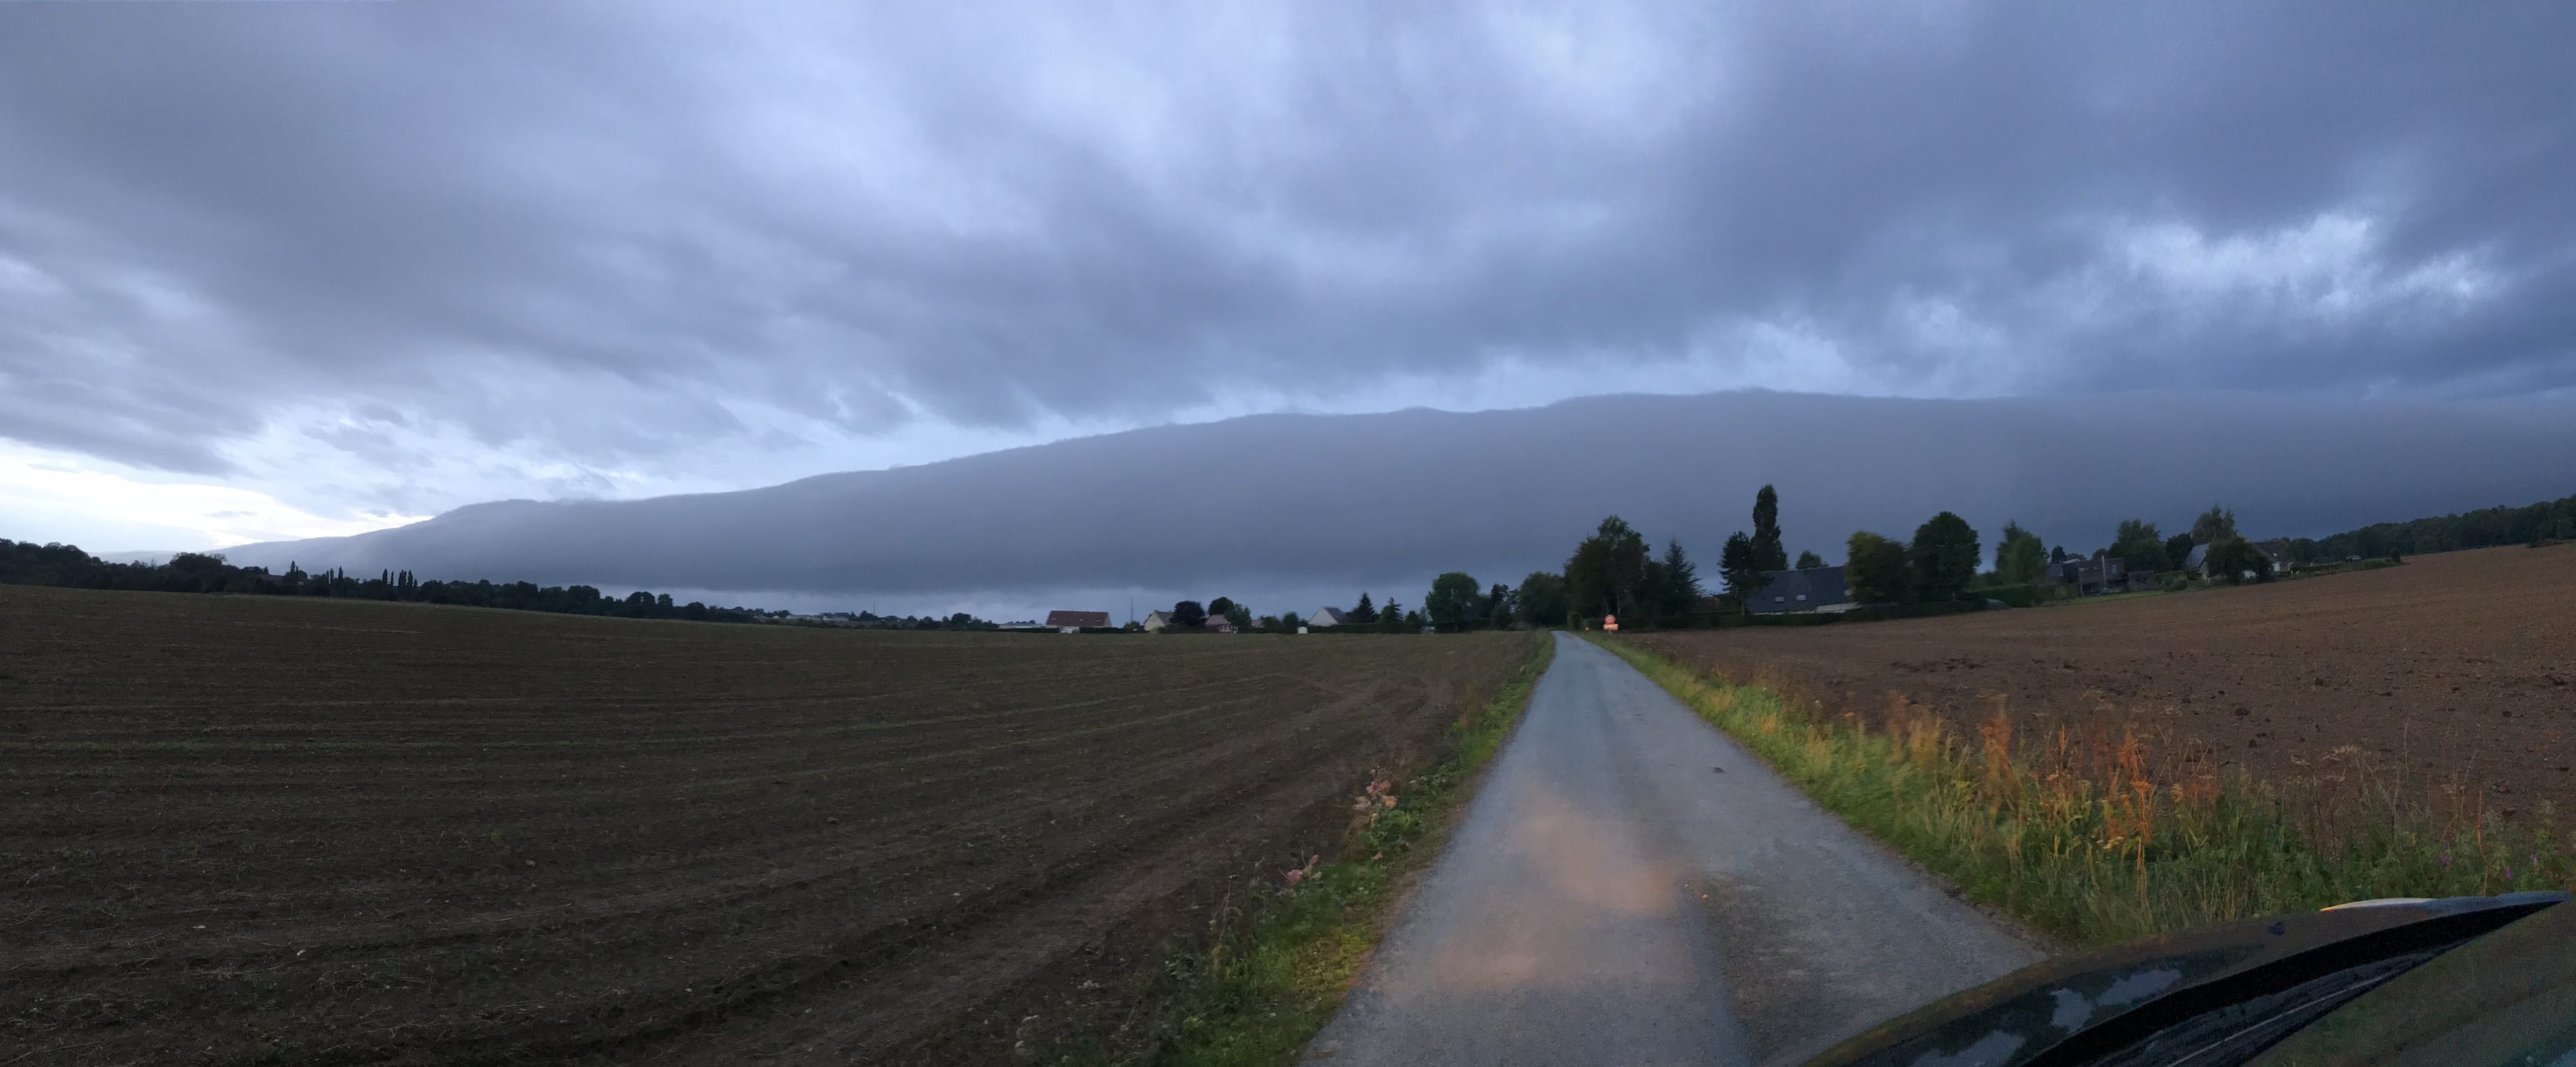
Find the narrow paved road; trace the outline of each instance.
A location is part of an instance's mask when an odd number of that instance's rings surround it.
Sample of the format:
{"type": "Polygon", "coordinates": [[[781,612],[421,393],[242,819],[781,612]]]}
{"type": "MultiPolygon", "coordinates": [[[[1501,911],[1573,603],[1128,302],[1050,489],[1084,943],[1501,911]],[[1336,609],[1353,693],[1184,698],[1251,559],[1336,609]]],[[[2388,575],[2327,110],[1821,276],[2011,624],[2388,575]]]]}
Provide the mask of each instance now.
{"type": "Polygon", "coordinates": [[[1819,808],[1618,658],[1570,635],[1559,635],[1555,661],[1462,823],[1342,1010],[1307,1049],[1306,1065],[1792,1064],[1887,1018],[2038,960],[2041,951],[1924,881],[1913,869],[1819,808]]]}

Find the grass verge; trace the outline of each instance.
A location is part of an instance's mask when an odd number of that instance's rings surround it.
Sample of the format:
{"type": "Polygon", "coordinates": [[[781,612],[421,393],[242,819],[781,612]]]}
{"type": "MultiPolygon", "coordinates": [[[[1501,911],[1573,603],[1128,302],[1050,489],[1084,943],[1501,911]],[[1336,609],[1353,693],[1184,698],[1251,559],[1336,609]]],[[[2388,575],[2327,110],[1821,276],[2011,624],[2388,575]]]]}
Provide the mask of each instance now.
{"type": "Polygon", "coordinates": [[[1878,730],[1856,715],[1830,716],[1759,686],[1731,684],[1613,639],[1585,634],[1635,667],[1845,820],[2035,929],[2079,946],[2112,943],[2214,923],[2380,897],[2482,895],[2516,890],[2576,888],[2576,855],[2546,809],[2533,821],[2512,826],[2480,810],[2439,812],[2363,782],[2329,802],[2284,786],[2156,768],[2134,734],[2102,749],[2094,766],[2080,765],[2085,746],[2017,744],[2001,712],[1972,738],[1959,735],[1937,716],[1893,710],[1878,730]]]}
{"type": "Polygon", "coordinates": [[[1126,1054],[1069,1056],[1064,1063],[1149,1064],[1158,1067],[1249,1067],[1289,1063],[1331,1016],[1376,940],[1403,876],[1435,857],[1436,849],[1415,846],[1433,839],[1467,798],[1467,784],[1504,742],[1554,655],[1551,635],[1489,700],[1453,725],[1446,753],[1431,769],[1402,782],[1374,781],[1355,801],[1355,831],[1340,862],[1312,865],[1277,888],[1265,887],[1206,952],[1172,957],[1165,965],[1168,996],[1142,1048],[1126,1054]]]}

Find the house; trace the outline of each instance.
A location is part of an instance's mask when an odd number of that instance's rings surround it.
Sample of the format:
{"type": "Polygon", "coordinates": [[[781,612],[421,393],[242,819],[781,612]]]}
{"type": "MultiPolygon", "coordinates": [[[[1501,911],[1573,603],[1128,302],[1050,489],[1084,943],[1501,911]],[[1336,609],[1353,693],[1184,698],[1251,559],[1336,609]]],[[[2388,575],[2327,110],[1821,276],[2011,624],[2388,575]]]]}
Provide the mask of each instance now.
{"type": "Polygon", "coordinates": [[[2270,563],[2275,574],[2285,574],[2297,566],[2296,556],[2289,541],[2284,538],[2254,542],[2254,547],[2270,563]]]}
{"type": "Polygon", "coordinates": [[[1061,633],[1076,633],[1085,628],[1106,628],[1111,625],[1109,612],[1103,611],[1076,611],[1056,610],[1050,612],[1044,625],[1061,633]]]}
{"type": "Polygon", "coordinates": [[[1854,606],[1849,600],[1843,566],[1765,572],[1745,604],[1748,612],[1758,614],[1847,610],[1854,606]]]}
{"type": "Polygon", "coordinates": [[[2075,587],[2078,594],[2088,596],[2122,591],[2137,592],[2152,590],[2155,585],[2155,572],[2128,568],[2124,559],[2104,554],[2088,559],[2070,559],[2052,566],[2052,576],[2058,581],[2075,587]]]}
{"type": "Polygon", "coordinates": [[[1322,607],[1306,620],[1306,625],[1312,628],[1326,628],[1353,624],[1355,620],[1344,609],[1333,607],[1322,607]]]}
{"type": "MultiPolygon", "coordinates": [[[[2253,547],[2269,564],[2275,574],[2285,573],[2297,566],[2289,541],[2276,539],[2253,543],[2253,547]]],[[[2186,558],[2184,568],[2205,578],[2215,579],[2223,576],[2210,573],[2206,559],[2210,544],[2196,544],[2186,558]]],[[[2243,579],[2252,579],[2257,575],[2249,569],[2238,576],[2243,579]]]]}
{"type": "Polygon", "coordinates": [[[1158,610],[1150,613],[1141,624],[1143,630],[1147,632],[1158,632],[1168,627],[1171,621],[1170,612],[1158,610]]]}
{"type": "Polygon", "coordinates": [[[1211,615],[1203,625],[1203,631],[1213,633],[1234,633],[1239,632],[1232,621],[1223,616],[1211,615]]]}

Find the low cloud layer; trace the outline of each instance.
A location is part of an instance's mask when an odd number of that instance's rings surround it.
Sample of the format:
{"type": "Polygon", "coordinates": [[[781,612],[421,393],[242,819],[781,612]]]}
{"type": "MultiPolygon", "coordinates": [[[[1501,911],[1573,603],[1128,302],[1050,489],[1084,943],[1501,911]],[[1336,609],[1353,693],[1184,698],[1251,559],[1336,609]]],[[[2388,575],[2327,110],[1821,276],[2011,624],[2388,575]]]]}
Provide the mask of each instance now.
{"type": "Polygon", "coordinates": [[[1173,9],[779,3],[743,10],[684,4],[0,4],[0,438],[97,462],[255,488],[295,508],[421,514],[496,495],[615,496],[746,485],[1097,430],[1269,410],[1511,406],[1612,389],[1683,392],[1744,385],[1931,398],[2210,388],[2340,397],[2561,395],[2576,379],[2576,116],[2576,8],[2550,3],[2450,9],[2332,4],[2121,8],[2097,5],[1317,4],[1173,9]]]}
{"type": "Polygon", "coordinates": [[[2107,545],[2118,520],[2143,516],[2176,533],[2212,503],[2232,507],[2249,536],[2321,535],[2369,523],[2553,498],[2576,491],[2576,424],[2556,405],[2521,402],[2304,402],[2241,394],[2145,394],[2104,398],[1937,401],[1735,393],[1693,397],[1600,397],[1529,410],[1460,414],[1418,411],[1359,416],[1264,416],[1076,440],[898,470],[831,475],[758,490],[616,502],[504,502],[471,507],[416,525],[351,537],[236,548],[236,562],[358,571],[409,568],[425,576],[732,591],[759,603],[761,590],[794,592],[851,607],[885,602],[909,611],[1036,609],[1072,593],[1094,608],[1226,594],[1277,611],[1337,591],[1340,604],[1364,587],[1415,601],[1436,572],[1464,568],[1489,583],[1555,567],[1604,514],[1621,513],[1658,543],[1673,537],[1711,563],[1726,534],[1746,528],[1757,487],[1777,484],[1787,545],[1840,561],[1842,541],[1859,528],[1903,538],[1940,509],[1961,512],[1991,543],[2008,518],[2077,553],[2107,545]]]}

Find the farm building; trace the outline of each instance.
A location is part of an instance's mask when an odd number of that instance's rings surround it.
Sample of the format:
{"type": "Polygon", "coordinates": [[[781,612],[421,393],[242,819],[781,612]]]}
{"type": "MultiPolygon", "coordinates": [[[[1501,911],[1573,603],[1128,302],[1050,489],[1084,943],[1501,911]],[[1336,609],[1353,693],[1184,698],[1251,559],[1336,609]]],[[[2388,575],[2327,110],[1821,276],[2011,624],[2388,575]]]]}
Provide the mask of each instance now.
{"type": "Polygon", "coordinates": [[[1147,632],[1158,632],[1170,626],[1170,612],[1159,610],[1148,614],[1141,624],[1143,630],[1147,632]]]}
{"type": "Polygon", "coordinates": [[[1312,628],[1324,628],[1349,625],[1355,622],[1344,609],[1333,607],[1324,607],[1319,609],[1307,620],[1306,625],[1312,628]]]}
{"type": "Polygon", "coordinates": [[[2154,589],[2154,571],[2130,570],[2124,559],[2103,554],[2090,559],[2069,559],[2053,566],[2053,577],[2061,583],[2075,587],[2078,594],[2086,596],[2125,591],[2136,592],[2154,589]]]}
{"type": "Polygon", "coordinates": [[[1075,633],[1084,628],[1105,628],[1111,625],[1109,612],[1103,611],[1078,611],[1056,610],[1050,612],[1044,625],[1063,633],[1075,633]]]}
{"type": "MultiPolygon", "coordinates": [[[[2268,562],[2275,574],[2286,573],[2298,565],[2288,541],[2276,539],[2252,543],[2254,547],[2268,562]]],[[[2185,569],[2206,578],[2218,578],[2223,576],[2210,573],[2206,560],[2211,545],[2204,543],[2194,545],[2185,562],[2185,569]]],[[[2248,570],[2239,576],[2245,579],[2255,578],[2254,572],[2248,570]]]]}
{"type": "Polygon", "coordinates": [[[1766,572],[1745,606],[1748,612],[1758,614],[1847,610],[1854,605],[1849,601],[1844,571],[1840,566],[1766,572]]]}
{"type": "Polygon", "coordinates": [[[2275,573],[2286,573],[2297,566],[2297,560],[2289,541],[2281,539],[2254,542],[2254,547],[2270,562],[2275,573]]]}

